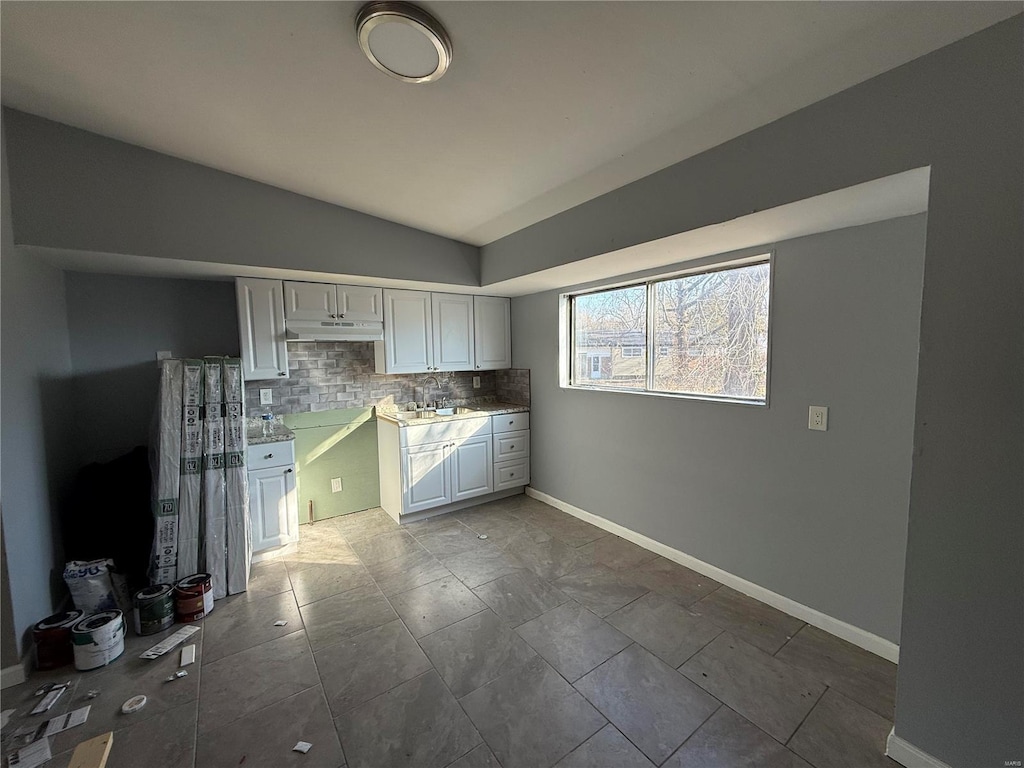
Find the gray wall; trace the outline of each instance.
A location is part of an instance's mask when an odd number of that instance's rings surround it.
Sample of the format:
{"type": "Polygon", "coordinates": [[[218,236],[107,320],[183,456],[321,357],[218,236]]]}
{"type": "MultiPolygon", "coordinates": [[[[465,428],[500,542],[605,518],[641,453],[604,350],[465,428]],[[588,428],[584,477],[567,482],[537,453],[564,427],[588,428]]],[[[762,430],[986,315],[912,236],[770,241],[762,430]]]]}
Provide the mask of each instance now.
{"type": "MultiPolygon", "coordinates": [[[[1024,534],[1024,397],[1024,325],[1021,320],[1024,188],[1024,24],[1020,15],[683,162],[483,248],[483,283],[577,259],[917,167],[931,166],[914,444],[896,723],[896,734],[952,766],[999,766],[1024,754],[1024,685],[1024,559],[1019,555],[1024,534]]],[[[556,375],[550,367],[533,371],[534,409],[541,408],[542,378],[556,375]]],[[[581,471],[580,462],[570,457],[559,465],[567,472],[581,471]]],[[[524,317],[529,301],[519,303],[520,344],[524,317]]],[[[543,327],[549,349],[555,343],[550,322],[543,327]]]]}
{"type": "Polygon", "coordinates": [[[155,406],[158,381],[157,350],[170,350],[175,357],[200,357],[206,355],[238,355],[239,341],[234,287],[232,282],[148,278],[69,272],[65,275],[68,327],[72,368],[71,392],[75,406],[75,417],[68,427],[68,436],[75,450],[75,469],[93,461],[108,461],[149,442],[151,421],[155,406]]]}
{"type": "Polygon", "coordinates": [[[23,245],[345,274],[433,281],[462,285],[479,285],[479,255],[478,248],[428,233],[13,110],[5,109],[11,165],[15,243],[23,245]]]}
{"type": "Polygon", "coordinates": [[[7,564],[6,545],[1,526],[0,527],[0,633],[2,633],[2,642],[0,642],[0,667],[7,668],[20,663],[19,650],[15,634],[13,613],[7,564]]]}
{"type": "Polygon", "coordinates": [[[515,364],[533,369],[531,485],[539,490],[618,523],[820,611],[898,643],[910,481],[917,354],[926,218],[921,215],[779,243],[776,250],[772,290],[770,408],[560,388],[555,375],[559,355],[553,332],[558,323],[558,292],[513,299],[515,364]],[[807,406],[829,405],[830,427],[827,433],[807,431],[807,406]]]}
{"type": "Polygon", "coordinates": [[[13,635],[3,631],[4,663],[29,649],[23,638],[30,626],[51,613],[63,591],[60,577],[62,560],[57,523],[58,504],[68,477],[67,441],[62,436],[70,415],[67,382],[71,367],[67,327],[63,273],[24,256],[12,243],[8,202],[7,150],[2,132],[3,162],[2,242],[0,248],[0,346],[3,356],[0,378],[2,392],[0,446],[0,465],[3,473],[0,491],[6,559],[13,635]]]}

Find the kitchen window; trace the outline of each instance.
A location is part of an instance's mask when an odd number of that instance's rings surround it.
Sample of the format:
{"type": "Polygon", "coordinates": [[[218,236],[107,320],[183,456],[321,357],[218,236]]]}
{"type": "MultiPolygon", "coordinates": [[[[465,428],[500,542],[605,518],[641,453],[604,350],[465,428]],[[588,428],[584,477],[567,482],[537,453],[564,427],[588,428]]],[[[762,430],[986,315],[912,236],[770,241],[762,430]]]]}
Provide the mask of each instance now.
{"type": "Polygon", "coordinates": [[[767,404],[771,264],[768,255],[634,284],[562,296],[567,332],[563,337],[562,385],[567,387],[635,392],[767,404]]]}

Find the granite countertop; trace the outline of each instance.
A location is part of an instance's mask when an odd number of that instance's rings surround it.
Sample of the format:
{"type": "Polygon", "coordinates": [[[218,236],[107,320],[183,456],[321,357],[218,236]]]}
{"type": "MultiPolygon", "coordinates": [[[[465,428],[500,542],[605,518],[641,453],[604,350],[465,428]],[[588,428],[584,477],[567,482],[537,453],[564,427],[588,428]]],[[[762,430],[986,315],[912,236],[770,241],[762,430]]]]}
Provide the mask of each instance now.
{"type": "Polygon", "coordinates": [[[411,418],[407,416],[410,412],[406,411],[399,411],[393,408],[388,409],[376,408],[377,418],[385,420],[403,427],[420,424],[475,418],[512,413],[529,412],[530,408],[526,406],[500,402],[488,402],[490,403],[477,404],[466,406],[459,406],[459,408],[471,408],[468,412],[442,416],[437,415],[411,418]]]}
{"type": "Polygon", "coordinates": [[[247,441],[248,445],[257,445],[285,441],[290,441],[295,439],[295,435],[293,431],[278,423],[270,436],[263,436],[261,428],[257,429],[251,429],[247,431],[247,441]]]}

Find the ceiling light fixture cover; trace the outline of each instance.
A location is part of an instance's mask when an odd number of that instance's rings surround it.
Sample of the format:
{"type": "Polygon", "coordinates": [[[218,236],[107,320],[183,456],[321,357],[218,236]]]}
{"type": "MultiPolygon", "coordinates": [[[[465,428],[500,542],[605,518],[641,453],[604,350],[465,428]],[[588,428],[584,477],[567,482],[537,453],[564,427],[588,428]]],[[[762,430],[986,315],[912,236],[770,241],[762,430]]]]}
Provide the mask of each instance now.
{"type": "Polygon", "coordinates": [[[404,2],[369,2],[361,8],[356,19],[356,27],[359,44],[367,58],[381,71],[404,82],[421,83],[437,81],[447,70],[452,58],[451,42],[443,26],[429,14],[417,6],[404,2]]]}

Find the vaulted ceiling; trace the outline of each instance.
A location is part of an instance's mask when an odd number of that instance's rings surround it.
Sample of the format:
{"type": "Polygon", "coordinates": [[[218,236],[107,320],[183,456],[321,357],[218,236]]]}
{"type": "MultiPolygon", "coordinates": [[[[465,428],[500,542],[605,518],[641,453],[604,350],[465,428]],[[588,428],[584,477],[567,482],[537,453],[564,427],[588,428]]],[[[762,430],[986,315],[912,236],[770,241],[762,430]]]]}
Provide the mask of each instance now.
{"type": "Polygon", "coordinates": [[[413,86],[388,78],[370,65],[359,50],[353,28],[358,2],[4,2],[0,8],[0,92],[5,105],[232,173],[473,244],[493,240],[714,146],[1019,12],[1018,3],[942,2],[434,2],[422,4],[446,25],[455,48],[452,68],[439,82],[413,86]]]}

